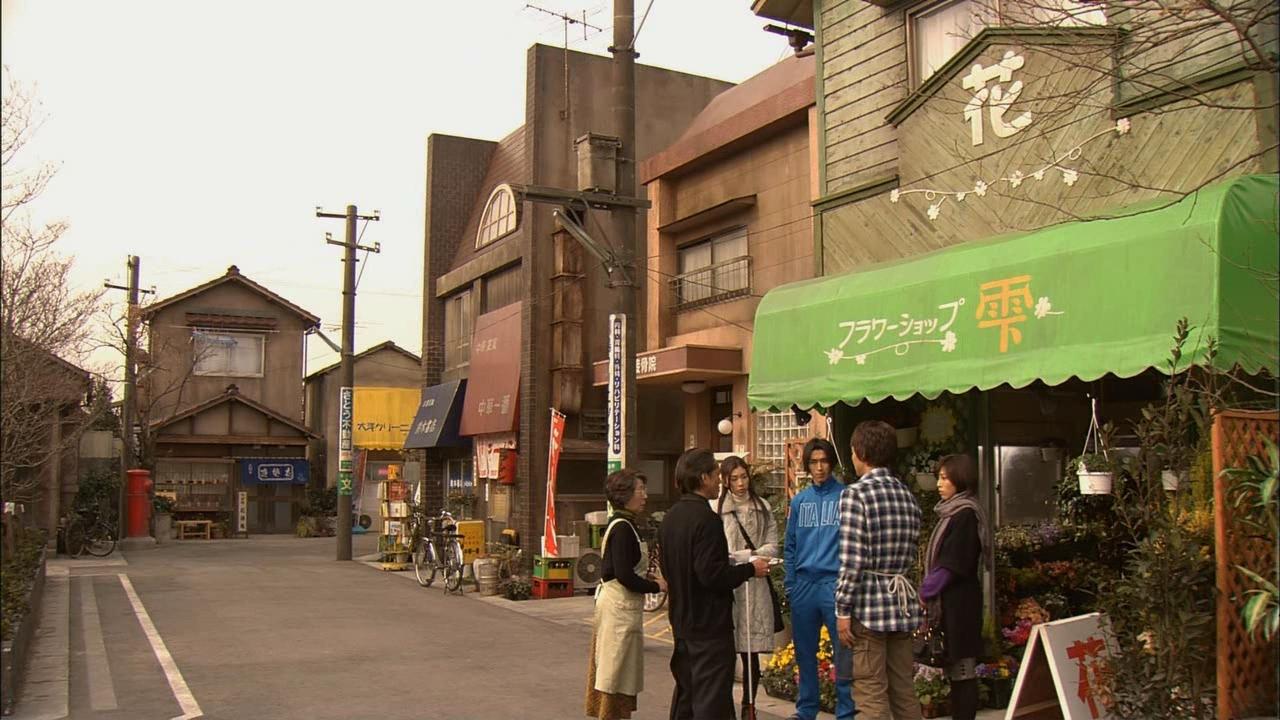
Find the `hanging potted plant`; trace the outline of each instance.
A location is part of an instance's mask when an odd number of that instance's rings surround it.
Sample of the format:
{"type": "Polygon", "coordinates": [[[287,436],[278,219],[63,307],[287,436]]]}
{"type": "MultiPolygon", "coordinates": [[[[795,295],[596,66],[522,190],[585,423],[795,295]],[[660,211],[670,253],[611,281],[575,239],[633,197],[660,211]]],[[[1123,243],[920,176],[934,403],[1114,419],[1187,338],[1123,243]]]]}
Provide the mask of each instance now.
{"type": "Polygon", "coordinates": [[[1077,473],[1080,493],[1085,495],[1111,494],[1113,485],[1114,477],[1111,463],[1107,455],[1103,453],[1088,453],[1079,457],[1077,473]]]}
{"type": "Polygon", "coordinates": [[[937,457],[926,447],[922,447],[910,456],[908,471],[914,478],[920,489],[924,491],[936,490],[937,486],[937,476],[936,476],[938,461],[937,457]]]}
{"type": "Polygon", "coordinates": [[[1106,437],[1098,422],[1097,403],[1096,398],[1091,398],[1091,420],[1077,468],[1080,494],[1087,495],[1112,494],[1114,475],[1113,467],[1107,449],[1106,437]]]}

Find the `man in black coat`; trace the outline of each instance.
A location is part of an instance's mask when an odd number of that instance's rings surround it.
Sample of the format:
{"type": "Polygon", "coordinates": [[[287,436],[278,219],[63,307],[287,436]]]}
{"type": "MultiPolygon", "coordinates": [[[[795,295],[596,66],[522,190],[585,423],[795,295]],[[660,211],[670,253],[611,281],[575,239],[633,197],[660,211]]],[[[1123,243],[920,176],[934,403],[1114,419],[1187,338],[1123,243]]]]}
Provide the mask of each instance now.
{"type": "Polygon", "coordinates": [[[670,665],[676,683],[670,710],[670,720],[733,720],[732,688],[736,655],[733,632],[733,590],[753,576],[762,577],[768,573],[768,560],[759,557],[743,565],[732,565],[721,520],[708,502],[718,496],[720,482],[713,454],[703,448],[686,451],[676,463],[676,480],[684,494],[666,514],[660,529],[661,571],[669,587],[669,619],[673,630],[674,648],[670,665]]]}

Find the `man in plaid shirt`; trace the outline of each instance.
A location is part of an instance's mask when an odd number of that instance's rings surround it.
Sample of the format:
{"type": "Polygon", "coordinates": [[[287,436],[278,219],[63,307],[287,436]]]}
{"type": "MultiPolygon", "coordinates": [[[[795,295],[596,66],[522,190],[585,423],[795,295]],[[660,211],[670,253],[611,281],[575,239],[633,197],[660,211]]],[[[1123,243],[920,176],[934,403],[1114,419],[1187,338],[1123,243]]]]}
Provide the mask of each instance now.
{"type": "Polygon", "coordinates": [[[922,716],[913,686],[912,633],[920,623],[919,606],[915,590],[909,578],[917,552],[922,513],[912,491],[889,472],[897,450],[895,429],[882,421],[860,422],[852,436],[853,464],[861,479],[843,490],[839,508],[839,545],[840,569],[836,586],[835,608],[840,643],[853,650],[854,699],[861,720],[917,720],[922,716]]]}

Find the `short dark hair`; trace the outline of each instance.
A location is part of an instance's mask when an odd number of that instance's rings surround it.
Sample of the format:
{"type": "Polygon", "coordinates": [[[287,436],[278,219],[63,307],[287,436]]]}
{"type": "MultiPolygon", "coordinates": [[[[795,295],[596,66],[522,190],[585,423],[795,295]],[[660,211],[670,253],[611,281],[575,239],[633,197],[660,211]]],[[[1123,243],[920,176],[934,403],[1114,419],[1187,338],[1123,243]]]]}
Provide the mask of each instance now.
{"type": "Polygon", "coordinates": [[[702,476],[706,474],[715,474],[717,470],[716,462],[711,451],[706,449],[698,448],[685,451],[678,459],[675,471],[676,481],[682,492],[691,494],[701,488],[702,476]]]}
{"type": "Polygon", "coordinates": [[[618,509],[623,508],[633,497],[637,484],[648,481],[644,474],[636,470],[625,468],[608,475],[605,482],[604,488],[606,499],[613,508],[618,509]]]}
{"type": "Polygon", "coordinates": [[[970,492],[976,496],[978,494],[977,467],[973,459],[968,454],[951,454],[942,458],[939,463],[939,474],[945,473],[957,492],[970,492]]]}
{"type": "Polygon", "coordinates": [[[816,450],[823,450],[826,454],[830,467],[833,468],[838,464],[838,457],[834,445],[829,441],[823,438],[814,437],[810,439],[804,446],[802,455],[803,467],[803,471],[808,472],[812,453],[816,450]]]}
{"type": "Polygon", "coordinates": [[[895,428],[882,421],[863,421],[855,427],[851,439],[852,450],[863,462],[873,467],[891,467],[895,460],[897,449],[897,438],[895,428]]]}

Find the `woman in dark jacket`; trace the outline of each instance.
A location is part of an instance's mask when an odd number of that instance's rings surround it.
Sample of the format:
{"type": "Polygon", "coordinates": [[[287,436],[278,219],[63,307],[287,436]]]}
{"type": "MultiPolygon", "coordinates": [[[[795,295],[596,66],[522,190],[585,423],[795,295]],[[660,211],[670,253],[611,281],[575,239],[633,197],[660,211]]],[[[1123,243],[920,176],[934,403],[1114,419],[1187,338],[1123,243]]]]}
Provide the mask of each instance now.
{"type": "Polygon", "coordinates": [[[935,600],[940,600],[942,615],[942,634],[948,657],[947,675],[951,685],[951,706],[953,720],[974,720],[978,706],[977,659],[983,651],[981,634],[983,605],[981,575],[989,550],[985,547],[988,527],[985,511],[977,499],[977,475],[975,462],[968,455],[948,455],[940,461],[937,486],[942,498],[935,508],[939,521],[930,538],[925,560],[926,575],[921,585],[920,596],[927,606],[936,606],[935,600]]]}

